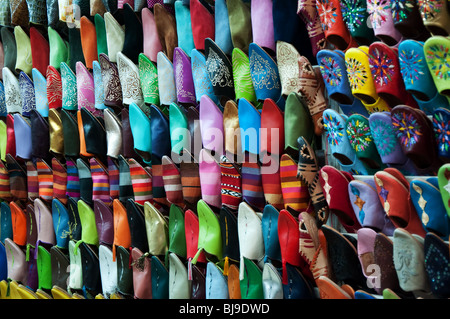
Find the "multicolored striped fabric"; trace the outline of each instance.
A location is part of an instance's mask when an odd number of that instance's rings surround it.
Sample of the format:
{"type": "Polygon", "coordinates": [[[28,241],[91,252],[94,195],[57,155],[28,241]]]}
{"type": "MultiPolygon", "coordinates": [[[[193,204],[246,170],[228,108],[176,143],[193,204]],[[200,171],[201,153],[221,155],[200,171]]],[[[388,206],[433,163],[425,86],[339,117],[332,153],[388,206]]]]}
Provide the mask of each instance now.
{"type": "Polygon", "coordinates": [[[180,172],[178,168],[170,158],[166,156],[163,156],[162,161],[163,180],[165,193],[166,193],[167,199],[170,203],[183,207],[185,206],[182,188],[180,172]]]}
{"type": "Polygon", "coordinates": [[[32,161],[28,161],[26,162],[27,174],[27,182],[28,198],[33,201],[35,199],[39,197],[39,190],[38,173],[36,168],[32,161]]]}
{"type": "Polygon", "coordinates": [[[165,189],[164,190],[163,169],[162,164],[152,164],[152,184],[153,200],[158,203],[162,205],[166,205],[169,206],[170,204],[167,199],[165,189]]]}
{"type": "Polygon", "coordinates": [[[124,203],[129,199],[133,199],[134,198],[130,169],[128,162],[121,154],[118,158],[119,162],[119,200],[124,203]]]}
{"type": "Polygon", "coordinates": [[[38,188],[39,188],[38,192],[40,198],[46,201],[51,201],[53,198],[53,172],[51,168],[45,161],[41,159],[36,159],[36,165],[38,176],[38,188]]]}
{"type": "Polygon", "coordinates": [[[184,200],[189,203],[195,205],[201,197],[201,190],[199,174],[199,169],[198,164],[192,161],[193,162],[180,162],[180,172],[182,189],[184,200]]]}
{"type": "Polygon", "coordinates": [[[80,197],[80,184],[78,172],[78,169],[75,162],[70,159],[66,159],[67,173],[67,182],[66,195],[75,199],[79,199],[80,197]]]}
{"type": "Polygon", "coordinates": [[[10,190],[13,201],[14,200],[26,201],[28,199],[27,178],[27,174],[24,168],[8,153],[6,156],[6,166],[8,171],[10,183],[10,190]]]}
{"type": "Polygon", "coordinates": [[[307,185],[297,177],[297,168],[298,164],[292,159],[292,157],[286,154],[282,154],[280,162],[280,175],[283,199],[286,210],[288,206],[297,211],[303,211],[307,210],[309,205],[310,197],[307,185]]]}
{"type": "Polygon", "coordinates": [[[97,199],[103,201],[104,203],[109,205],[112,201],[110,195],[110,185],[108,172],[104,166],[95,158],[90,158],[89,162],[91,171],[92,183],[93,183],[92,188],[92,199],[93,201],[97,199]]]}
{"type": "Polygon", "coordinates": [[[10,187],[10,180],[8,171],[2,161],[0,161],[0,199],[9,200],[10,200],[11,196],[10,187]]]}
{"type": "Polygon", "coordinates": [[[267,164],[263,164],[261,172],[262,185],[265,198],[266,202],[271,205],[280,210],[284,208],[284,203],[282,189],[281,185],[280,170],[278,164],[276,173],[264,173],[267,164]]]}
{"type": "Polygon", "coordinates": [[[240,170],[237,164],[233,164],[226,156],[222,156],[220,163],[221,175],[221,188],[222,204],[228,207],[233,210],[237,210],[239,205],[242,201],[242,183],[240,170]]]}
{"type": "Polygon", "coordinates": [[[128,158],[131,180],[134,194],[134,198],[135,202],[139,204],[144,205],[146,201],[153,202],[152,183],[152,178],[150,173],[146,170],[134,159],[130,158],[129,160],[128,158]]]}
{"type": "Polygon", "coordinates": [[[115,198],[119,199],[119,171],[118,167],[116,163],[112,158],[108,157],[107,161],[108,163],[108,169],[110,185],[110,196],[112,200],[117,199],[115,198]]]}
{"type": "Polygon", "coordinates": [[[66,169],[60,162],[60,161],[55,158],[52,158],[53,181],[53,197],[61,201],[61,203],[66,204],[67,204],[67,173],[66,169]]]}
{"type": "Polygon", "coordinates": [[[243,199],[250,205],[261,210],[262,211],[265,205],[265,200],[262,183],[261,172],[261,168],[259,163],[251,161],[245,161],[242,165],[242,171],[241,169],[242,179],[242,189],[243,199]]]}

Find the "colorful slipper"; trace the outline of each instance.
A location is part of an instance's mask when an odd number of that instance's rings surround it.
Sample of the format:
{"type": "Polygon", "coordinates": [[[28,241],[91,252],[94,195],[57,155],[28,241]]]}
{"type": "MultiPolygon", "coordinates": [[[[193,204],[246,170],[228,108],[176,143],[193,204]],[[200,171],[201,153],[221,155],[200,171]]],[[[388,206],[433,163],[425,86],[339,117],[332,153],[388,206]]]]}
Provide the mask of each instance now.
{"type": "Polygon", "coordinates": [[[397,136],[397,138],[405,155],[409,157],[419,169],[433,169],[436,164],[437,166],[437,147],[433,129],[431,122],[422,111],[403,105],[398,105],[392,109],[391,113],[392,123],[397,136]]]}
{"type": "Polygon", "coordinates": [[[417,170],[411,160],[403,152],[396,135],[390,114],[385,112],[377,112],[370,115],[369,120],[369,124],[373,140],[383,163],[391,167],[395,167],[409,175],[418,175],[417,170]]]}
{"type": "Polygon", "coordinates": [[[177,46],[174,50],[173,64],[178,103],[188,106],[191,105],[196,105],[196,97],[192,71],[191,59],[188,54],[184,50],[177,46]]]}
{"type": "Polygon", "coordinates": [[[157,67],[158,83],[160,99],[160,105],[169,105],[177,102],[176,89],[173,64],[171,60],[169,60],[168,56],[161,51],[157,55],[157,67]]]}
{"type": "Polygon", "coordinates": [[[442,0],[432,2],[431,4],[424,0],[419,0],[418,3],[420,13],[424,24],[428,31],[434,35],[439,35],[448,36],[450,33],[450,16],[448,12],[448,4],[444,1],[440,1],[442,0]]]}
{"type": "Polygon", "coordinates": [[[449,98],[450,96],[450,88],[448,84],[448,80],[450,79],[450,66],[448,62],[450,54],[450,41],[448,38],[441,36],[433,36],[426,41],[424,45],[424,51],[429,70],[434,81],[436,87],[439,93],[449,98]]]}
{"type": "Polygon", "coordinates": [[[200,51],[193,49],[190,53],[191,57],[191,61],[192,75],[194,83],[195,92],[196,98],[196,102],[199,103],[202,96],[205,95],[209,96],[216,104],[219,103],[218,98],[215,96],[214,89],[208,75],[208,72],[206,64],[206,59],[205,54],[200,51]]]}
{"type": "Polygon", "coordinates": [[[244,98],[251,102],[251,103],[257,104],[257,99],[250,72],[250,63],[248,55],[245,52],[238,48],[234,48],[231,55],[232,59],[233,76],[235,89],[236,99],[244,98]]]}
{"type": "Polygon", "coordinates": [[[407,1],[406,5],[397,0],[394,0],[391,4],[391,9],[395,28],[400,32],[405,39],[414,39],[420,41],[424,41],[430,36],[430,32],[425,28],[421,15],[419,11],[418,3],[414,1],[407,1]]]}
{"type": "Polygon", "coordinates": [[[337,216],[342,226],[350,233],[354,233],[362,227],[356,216],[350,201],[348,190],[348,185],[350,181],[347,178],[340,170],[328,165],[324,165],[319,172],[319,181],[323,190],[326,201],[328,205],[330,214],[337,216]]]}
{"type": "Polygon", "coordinates": [[[138,64],[140,80],[141,87],[143,94],[144,102],[147,104],[154,104],[159,105],[160,103],[158,85],[157,68],[155,62],[152,62],[149,57],[142,53],[138,56],[138,64]]]}
{"type": "Polygon", "coordinates": [[[306,0],[306,1],[298,1],[297,13],[305,24],[310,40],[313,55],[317,55],[318,52],[326,47],[327,43],[326,41],[324,32],[322,28],[321,22],[317,8],[314,2],[306,0]]]}
{"type": "Polygon", "coordinates": [[[447,238],[449,234],[449,220],[443,203],[441,194],[439,190],[438,179],[437,177],[432,177],[427,179],[415,178],[410,182],[410,188],[411,200],[416,210],[422,221],[424,227],[428,232],[432,232],[441,237],[447,238]]]}
{"type": "Polygon", "coordinates": [[[371,22],[372,26],[375,36],[383,42],[390,46],[394,46],[399,44],[402,39],[402,34],[394,27],[394,23],[390,5],[383,5],[383,2],[379,0],[369,0],[367,3],[367,11],[369,14],[369,21],[371,22]]]}
{"type": "Polygon", "coordinates": [[[373,29],[369,27],[368,22],[369,15],[367,11],[367,4],[365,1],[355,0],[345,0],[341,2],[341,10],[344,22],[345,22],[350,34],[356,41],[360,45],[370,45],[374,40],[374,34],[373,29]]]}
{"type": "Polygon", "coordinates": [[[347,68],[347,73],[352,93],[356,98],[360,99],[367,110],[369,114],[381,111],[388,111],[390,110],[386,102],[377,94],[373,77],[370,68],[368,50],[369,47],[362,47],[356,48],[351,48],[345,52],[345,61],[347,68]]]}
{"type": "Polygon", "coordinates": [[[449,102],[444,95],[439,94],[428,66],[424,50],[424,44],[425,43],[413,40],[406,40],[401,42],[398,48],[398,56],[402,77],[407,91],[412,94],[420,109],[424,111],[427,115],[431,115],[434,110],[439,107],[449,108],[449,102]]]}
{"type": "Polygon", "coordinates": [[[359,99],[355,98],[352,94],[346,68],[344,52],[342,52],[325,49],[318,52],[317,57],[318,62],[328,97],[338,103],[343,113],[348,116],[357,113],[365,116],[369,116],[368,112],[359,99]]]}
{"type": "Polygon", "coordinates": [[[144,104],[144,99],[140,82],[139,69],[137,65],[122,52],[118,52],[116,56],[117,56],[117,64],[118,72],[122,90],[123,104],[128,105],[135,103],[140,106],[144,104]]]}
{"type": "Polygon", "coordinates": [[[442,108],[437,108],[432,114],[432,118],[433,128],[437,145],[438,156],[444,158],[450,158],[450,143],[448,133],[448,122],[450,118],[450,111],[442,108]]]}
{"type": "Polygon", "coordinates": [[[323,30],[327,41],[331,43],[339,50],[345,51],[351,47],[357,46],[356,41],[352,37],[344,21],[339,1],[331,0],[325,0],[323,1],[318,1],[316,4],[323,30]]]}
{"type": "Polygon", "coordinates": [[[394,50],[382,42],[373,42],[369,48],[369,60],[370,68],[374,81],[376,92],[382,99],[386,101],[389,107],[395,107],[396,105],[403,104],[413,107],[418,107],[416,102],[405,88],[405,86],[401,75],[397,50],[394,50]]]}
{"type": "Polygon", "coordinates": [[[433,233],[429,233],[425,236],[424,245],[424,258],[426,271],[433,295],[439,298],[448,298],[450,292],[448,289],[448,283],[450,279],[446,272],[448,263],[450,259],[448,249],[450,245],[433,233]]]}
{"type": "Polygon", "coordinates": [[[105,106],[108,106],[116,110],[120,110],[123,106],[122,101],[123,99],[121,85],[118,71],[116,63],[111,61],[107,55],[103,53],[99,53],[99,61],[101,69],[101,73],[103,84],[104,96],[104,100],[105,106]]]}
{"type": "Polygon", "coordinates": [[[324,127],[328,144],[329,152],[338,162],[342,170],[356,174],[368,175],[367,169],[356,155],[356,153],[349,140],[345,126],[346,119],[337,112],[331,109],[326,109],[323,114],[323,119],[324,127]]]}
{"type": "Polygon", "coordinates": [[[178,167],[174,163],[168,156],[163,156],[162,160],[163,180],[165,192],[168,200],[170,204],[176,205],[183,208],[185,206],[184,201],[182,189],[181,178],[180,172],[178,167]]]}
{"type": "Polygon", "coordinates": [[[405,178],[400,175],[396,176],[393,175],[385,171],[378,171],[374,176],[375,184],[381,204],[382,204],[386,213],[396,228],[403,228],[411,233],[417,234],[418,236],[425,237],[426,232],[420,219],[412,203],[409,199],[410,194],[409,185],[405,186],[405,178]],[[397,178],[399,176],[403,179],[397,178]],[[404,194],[401,197],[400,194],[404,194]]]}
{"type": "Polygon", "coordinates": [[[104,16],[107,41],[108,56],[111,62],[117,63],[117,53],[122,51],[124,45],[125,35],[125,30],[114,17],[111,12],[105,12],[104,16]]]}

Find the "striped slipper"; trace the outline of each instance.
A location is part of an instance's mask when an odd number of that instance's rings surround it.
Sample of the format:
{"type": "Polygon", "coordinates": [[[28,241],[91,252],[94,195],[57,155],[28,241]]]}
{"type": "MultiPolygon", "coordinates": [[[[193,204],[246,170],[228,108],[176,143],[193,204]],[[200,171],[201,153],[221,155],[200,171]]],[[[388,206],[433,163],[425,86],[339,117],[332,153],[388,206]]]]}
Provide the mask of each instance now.
{"type": "Polygon", "coordinates": [[[27,161],[26,163],[27,175],[27,180],[28,198],[32,201],[39,197],[39,189],[38,174],[36,166],[34,165],[32,161],[27,161]]]}
{"type": "Polygon", "coordinates": [[[180,171],[181,181],[183,196],[185,201],[190,204],[195,205],[201,197],[201,190],[199,172],[199,166],[192,156],[190,161],[184,161],[180,163],[180,171]]]}
{"type": "Polygon", "coordinates": [[[110,196],[112,200],[120,198],[119,197],[119,170],[118,165],[115,159],[108,157],[107,160],[108,166],[108,170],[110,186],[110,196]]]}
{"type": "Polygon", "coordinates": [[[67,170],[58,159],[54,157],[52,160],[53,182],[53,197],[59,200],[62,204],[67,204],[67,170]]]}
{"type": "Polygon", "coordinates": [[[292,157],[287,154],[282,154],[280,162],[280,175],[282,191],[284,201],[285,209],[289,209],[287,208],[290,207],[295,210],[300,212],[308,209],[310,197],[307,185],[301,179],[297,178],[297,164],[292,157]]]}
{"type": "Polygon", "coordinates": [[[38,193],[40,198],[45,201],[51,201],[53,198],[53,172],[51,168],[45,161],[41,159],[36,159],[36,167],[38,175],[38,193]]]}
{"type": "Polygon", "coordinates": [[[119,170],[119,198],[120,202],[125,203],[128,199],[132,199],[135,197],[134,196],[131,177],[129,164],[127,160],[121,155],[119,155],[119,166],[118,164],[119,170]]]}
{"type": "Polygon", "coordinates": [[[242,165],[241,173],[242,175],[242,194],[244,201],[245,201],[252,206],[255,207],[261,211],[263,210],[265,203],[265,199],[263,189],[261,173],[261,168],[260,164],[254,161],[245,161],[242,165]]]}
{"type": "Polygon", "coordinates": [[[131,158],[128,160],[130,171],[131,180],[134,194],[134,199],[136,203],[143,205],[147,201],[153,202],[152,183],[152,177],[150,173],[142,167],[142,165],[138,163],[135,159],[131,158]]]}
{"type": "Polygon", "coordinates": [[[10,186],[10,190],[12,198],[17,200],[24,201],[28,200],[27,179],[27,172],[14,158],[14,157],[7,153],[6,158],[6,166],[8,170],[10,186]]]}
{"type": "Polygon", "coordinates": [[[7,201],[11,199],[10,184],[10,179],[8,170],[2,161],[0,161],[0,199],[6,200],[7,201]]]}
{"type": "Polygon", "coordinates": [[[183,207],[185,206],[183,196],[180,171],[173,161],[166,155],[162,157],[162,163],[163,179],[164,187],[167,199],[170,203],[183,207]]]}
{"type": "Polygon", "coordinates": [[[110,189],[110,185],[108,172],[105,166],[99,161],[95,158],[91,158],[89,162],[90,166],[92,180],[93,184],[92,199],[93,201],[97,199],[102,201],[106,204],[111,204],[110,189]]]}
{"type": "Polygon", "coordinates": [[[67,172],[67,182],[66,193],[67,197],[76,199],[77,201],[80,197],[80,182],[78,173],[78,169],[75,161],[71,160],[72,159],[68,159],[66,160],[67,172]]]}

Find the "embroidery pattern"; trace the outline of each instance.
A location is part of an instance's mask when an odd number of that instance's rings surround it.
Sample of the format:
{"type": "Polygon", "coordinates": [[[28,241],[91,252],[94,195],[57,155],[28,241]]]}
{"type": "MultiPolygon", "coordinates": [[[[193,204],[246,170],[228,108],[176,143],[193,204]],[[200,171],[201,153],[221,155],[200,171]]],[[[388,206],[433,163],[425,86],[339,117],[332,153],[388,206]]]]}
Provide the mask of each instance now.
{"type": "Polygon", "coordinates": [[[343,126],[337,118],[332,116],[332,115],[328,113],[324,115],[324,119],[323,124],[324,122],[324,127],[327,133],[327,139],[329,144],[333,146],[338,146],[342,141],[342,139],[344,135],[344,128],[343,126]]]}
{"type": "Polygon", "coordinates": [[[417,119],[411,114],[407,114],[399,112],[392,115],[392,123],[398,139],[401,144],[407,147],[410,147],[416,143],[422,134],[421,130],[421,126],[417,123],[417,119]]]}
{"type": "Polygon", "coordinates": [[[280,89],[280,82],[278,72],[278,70],[271,65],[268,60],[263,58],[259,53],[253,51],[249,59],[251,76],[254,88],[262,90],[262,89],[269,90],[280,89]]]}
{"type": "Polygon", "coordinates": [[[427,225],[429,221],[429,217],[427,213],[426,214],[425,209],[427,202],[424,198],[423,195],[423,191],[417,184],[413,183],[412,184],[413,188],[420,196],[417,202],[422,211],[421,216],[422,223],[426,226],[427,225]]]}
{"type": "Polygon", "coordinates": [[[343,0],[341,3],[341,9],[344,20],[350,32],[354,32],[363,24],[365,20],[365,16],[367,11],[365,6],[362,5],[360,0],[343,0]]]}
{"type": "MultiPolygon", "coordinates": [[[[245,54],[234,54],[232,59],[233,75],[235,85],[236,97],[242,97],[246,98],[250,101],[257,101],[256,96],[252,81],[250,72],[249,59],[245,54]]],[[[279,67],[281,67],[281,62],[279,62],[279,67]]]]}
{"type": "Polygon", "coordinates": [[[151,61],[140,58],[139,63],[139,71],[141,87],[142,93],[143,91],[144,100],[150,104],[154,104],[159,105],[159,98],[158,83],[157,70],[155,65],[151,61]]]}
{"type": "Polygon", "coordinates": [[[6,106],[8,113],[12,113],[17,112],[21,113],[22,109],[22,102],[20,92],[19,84],[17,79],[12,74],[4,76],[3,81],[4,81],[5,99],[6,106]]]}
{"type": "Polygon", "coordinates": [[[390,13],[390,4],[389,0],[370,0],[368,1],[367,2],[367,10],[369,14],[369,18],[371,19],[373,29],[375,29],[381,27],[387,20],[390,13]]]}
{"type": "Polygon", "coordinates": [[[361,88],[366,82],[368,78],[367,72],[361,62],[354,58],[350,58],[346,60],[346,63],[348,79],[350,83],[351,89],[354,90],[361,88]]]}
{"type": "MultiPolygon", "coordinates": [[[[207,73],[205,64],[207,64],[205,60],[202,61],[197,55],[193,55],[191,60],[192,64],[192,70],[195,90],[196,96],[197,101],[200,101],[202,95],[207,95],[213,98],[214,94],[214,91],[210,81],[207,73]]],[[[233,67],[234,70],[234,64],[233,67]]]]}
{"type": "Polygon", "coordinates": [[[380,52],[379,48],[375,48],[369,56],[369,63],[372,74],[375,82],[380,85],[385,85],[392,80],[392,76],[394,75],[394,67],[392,59],[388,57],[388,55],[384,52],[380,52]]]}
{"type": "Polygon", "coordinates": [[[100,62],[102,78],[104,82],[104,91],[105,101],[111,101],[113,102],[122,100],[122,90],[118,72],[117,68],[113,68],[109,61],[105,58],[100,55],[99,62],[100,62]]]}
{"type": "Polygon", "coordinates": [[[61,79],[60,75],[53,70],[53,68],[48,68],[47,75],[47,97],[49,106],[55,103],[62,101],[62,86],[61,79]]]}
{"type": "Polygon", "coordinates": [[[337,17],[336,8],[332,2],[328,0],[325,0],[321,1],[317,1],[316,5],[318,10],[323,30],[325,31],[330,30],[335,22],[337,17]]]}
{"type": "Polygon", "coordinates": [[[409,82],[410,84],[414,84],[414,80],[415,81],[419,80],[420,76],[425,74],[423,70],[423,59],[420,53],[418,53],[413,50],[409,51],[402,50],[399,53],[399,57],[400,69],[402,76],[405,82],[409,82]]]}
{"type": "Polygon", "coordinates": [[[320,68],[322,76],[325,81],[332,86],[337,86],[341,83],[342,79],[342,70],[340,66],[335,60],[334,58],[330,57],[323,57],[320,61],[320,68]]]}
{"type": "Polygon", "coordinates": [[[435,135],[436,140],[438,143],[439,150],[442,152],[448,152],[450,149],[450,124],[448,120],[444,118],[442,113],[440,112],[434,112],[432,120],[433,124],[433,128],[435,135]]]}
{"type": "Polygon", "coordinates": [[[8,113],[7,112],[5,98],[5,92],[4,88],[3,83],[0,83],[0,113],[3,117],[4,116],[8,113]]]}
{"type": "Polygon", "coordinates": [[[61,69],[62,95],[63,108],[70,110],[78,110],[77,93],[77,82],[76,77],[72,70],[70,70],[68,66],[63,66],[62,64],[61,69]]]}
{"type": "Polygon", "coordinates": [[[22,113],[26,113],[24,115],[29,112],[33,109],[35,109],[36,103],[35,97],[34,86],[32,81],[28,79],[28,77],[21,72],[19,76],[19,84],[22,100],[22,113]]]}
{"type": "Polygon", "coordinates": [[[434,19],[440,13],[442,8],[442,4],[441,1],[437,0],[418,0],[419,10],[421,12],[422,18],[425,21],[434,19]]]}
{"type": "Polygon", "coordinates": [[[430,67],[430,71],[438,78],[442,80],[450,80],[450,55],[449,48],[442,45],[430,45],[426,51],[426,56],[428,64],[430,67]]]}
{"type": "Polygon", "coordinates": [[[210,48],[206,60],[206,68],[211,82],[213,86],[228,87],[234,87],[232,75],[229,69],[215,51],[210,48]]]}
{"type": "MultiPolygon", "coordinates": [[[[185,72],[183,62],[183,58],[180,53],[179,50],[175,50],[175,60],[176,62],[174,66],[174,70],[176,87],[177,93],[179,97],[179,100],[187,100],[193,103],[196,101],[195,92],[190,91],[185,88],[185,72]]],[[[191,64],[189,60],[189,62],[186,66],[190,68],[191,64]]],[[[189,82],[189,76],[189,74],[186,77],[189,82]]],[[[190,76],[192,79],[192,74],[190,76]]]]}
{"type": "Polygon", "coordinates": [[[297,57],[299,52],[295,52],[290,45],[286,45],[282,43],[277,49],[277,59],[279,72],[283,87],[286,92],[298,92],[300,88],[300,82],[299,63],[297,57]]]}
{"type": "Polygon", "coordinates": [[[408,17],[409,13],[413,10],[414,6],[415,5],[408,0],[394,0],[396,1],[391,1],[391,10],[394,23],[399,22],[401,22],[408,17]]]}
{"type": "Polygon", "coordinates": [[[373,139],[375,144],[378,151],[381,156],[385,156],[393,152],[397,143],[395,137],[395,133],[393,127],[387,123],[381,120],[376,119],[370,122],[370,127],[373,139]]]}
{"type": "Polygon", "coordinates": [[[350,143],[354,149],[358,152],[366,151],[370,144],[373,140],[369,126],[364,122],[357,119],[352,119],[347,122],[347,128],[346,130],[349,137],[350,143]]]}
{"type": "Polygon", "coordinates": [[[136,102],[136,104],[140,105],[143,98],[143,95],[140,83],[139,71],[132,68],[130,64],[118,55],[118,63],[119,77],[122,89],[122,94],[124,102],[136,102]]]}

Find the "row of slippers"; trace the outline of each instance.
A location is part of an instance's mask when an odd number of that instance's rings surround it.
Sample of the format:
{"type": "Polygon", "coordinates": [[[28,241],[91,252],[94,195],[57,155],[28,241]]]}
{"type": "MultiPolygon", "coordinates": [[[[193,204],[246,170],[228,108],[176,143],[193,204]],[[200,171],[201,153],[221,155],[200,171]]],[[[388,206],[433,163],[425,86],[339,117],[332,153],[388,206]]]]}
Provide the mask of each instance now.
{"type": "Polygon", "coordinates": [[[400,42],[398,48],[392,48],[381,42],[375,42],[367,46],[352,48],[344,52],[336,50],[322,50],[317,54],[318,61],[327,91],[328,97],[339,104],[344,114],[349,115],[357,113],[367,116],[375,111],[388,111],[397,105],[404,104],[415,108],[419,108],[429,116],[438,108],[449,108],[448,81],[450,69],[446,65],[447,53],[450,46],[450,39],[440,36],[434,36],[423,42],[412,40],[407,40],[400,42]]]}
{"type": "Polygon", "coordinates": [[[447,128],[450,114],[449,110],[439,108],[434,111],[431,119],[420,110],[404,105],[398,105],[389,112],[376,112],[367,117],[359,114],[354,114],[347,116],[332,109],[325,110],[323,114],[329,154],[335,158],[343,169],[358,175],[373,175],[376,171],[381,170],[385,167],[396,167],[406,175],[412,176],[425,175],[436,176],[441,165],[448,162],[449,155],[448,150],[448,143],[447,128]]]}
{"type": "MultiPolygon", "coordinates": [[[[269,205],[260,214],[242,202],[236,215],[224,208],[217,216],[203,200],[198,202],[198,216],[190,210],[184,211],[174,204],[169,216],[162,216],[154,206],[147,202],[142,207],[129,200],[125,207],[118,200],[114,205],[114,211],[109,210],[98,200],[94,209],[79,199],[75,204],[80,214],[81,232],[70,239],[58,238],[66,241],[68,248],[61,247],[49,236],[52,226],[59,231],[56,225],[44,225],[37,229],[36,246],[30,244],[26,247],[17,245],[12,238],[6,238],[0,247],[2,252],[0,293],[2,299],[195,299],[378,299],[449,298],[448,281],[449,243],[432,232],[420,235],[413,234],[402,228],[396,228],[390,237],[369,227],[360,227],[356,233],[341,232],[328,225],[317,226],[315,218],[306,212],[295,215],[286,210],[279,211],[269,205]],[[99,222],[100,215],[108,220],[99,222]]],[[[52,211],[37,199],[34,212],[39,215],[46,224],[55,222],[51,215],[62,217],[70,215],[57,200],[52,205],[61,209],[52,211]]]]}

